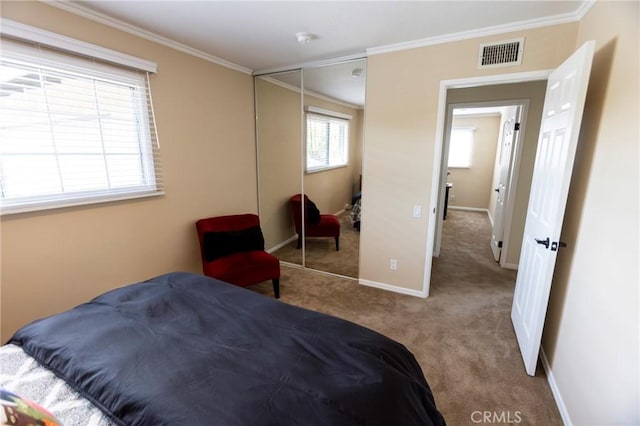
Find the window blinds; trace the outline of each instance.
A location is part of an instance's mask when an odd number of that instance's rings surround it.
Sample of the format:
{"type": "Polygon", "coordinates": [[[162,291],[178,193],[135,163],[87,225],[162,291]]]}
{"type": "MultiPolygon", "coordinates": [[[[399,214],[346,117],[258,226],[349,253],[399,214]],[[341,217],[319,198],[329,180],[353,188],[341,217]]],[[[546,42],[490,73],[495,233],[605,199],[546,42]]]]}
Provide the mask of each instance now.
{"type": "Polygon", "coordinates": [[[160,194],[164,191],[148,73],[58,51],[39,45],[32,45],[3,39],[0,60],[0,168],[1,213],[8,213],[160,194]]]}

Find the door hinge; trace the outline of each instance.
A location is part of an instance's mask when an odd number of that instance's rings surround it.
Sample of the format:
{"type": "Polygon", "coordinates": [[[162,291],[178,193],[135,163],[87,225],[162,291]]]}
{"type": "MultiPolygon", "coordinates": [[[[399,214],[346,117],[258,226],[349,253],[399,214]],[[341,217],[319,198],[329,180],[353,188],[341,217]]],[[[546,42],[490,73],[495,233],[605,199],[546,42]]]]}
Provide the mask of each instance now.
{"type": "Polygon", "coordinates": [[[503,241],[499,241],[498,244],[498,248],[502,248],[503,246],[503,241]]]}
{"type": "Polygon", "coordinates": [[[519,131],[520,129],[520,123],[515,123],[514,128],[515,131],[519,131]]]}

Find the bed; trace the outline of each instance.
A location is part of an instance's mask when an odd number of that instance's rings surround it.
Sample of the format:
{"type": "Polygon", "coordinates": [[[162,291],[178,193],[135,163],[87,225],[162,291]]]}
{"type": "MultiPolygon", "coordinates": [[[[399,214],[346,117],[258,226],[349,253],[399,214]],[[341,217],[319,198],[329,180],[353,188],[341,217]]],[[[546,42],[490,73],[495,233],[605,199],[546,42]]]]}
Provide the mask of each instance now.
{"type": "Polygon", "coordinates": [[[210,278],[188,273],[171,273],[140,283],[130,285],[108,292],[70,310],[32,323],[20,329],[0,350],[0,386],[48,409],[65,425],[441,425],[445,422],[436,407],[432,393],[415,358],[403,345],[371,330],[338,318],[286,304],[245,289],[210,278]]]}

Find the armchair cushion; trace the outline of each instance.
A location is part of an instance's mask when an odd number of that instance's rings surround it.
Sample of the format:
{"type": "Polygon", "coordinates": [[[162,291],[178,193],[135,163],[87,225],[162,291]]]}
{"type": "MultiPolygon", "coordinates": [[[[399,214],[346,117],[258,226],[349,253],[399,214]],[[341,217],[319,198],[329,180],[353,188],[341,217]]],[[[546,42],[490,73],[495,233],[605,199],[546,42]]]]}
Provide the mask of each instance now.
{"type": "Polygon", "coordinates": [[[203,255],[205,260],[209,262],[219,258],[227,256],[234,253],[260,250],[264,250],[264,238],[259,225],[245,229],[214,232],[205,232],[203,236],[203,255]]]}
{"type": "Polygon", "coordinates": [[[264,251],[247,251],[235,253],[203,264],[204,274],[240,286],[246,286],[280,277],[280,273],[279,260],[273,256],[264,251]]]}
{"type": "Polygon", "coordinates": [[[307,222],[311,224],[318,224],[320,221],[321,214],[314,202],[307,198],[306,202],[306,206],[307,222]]]}

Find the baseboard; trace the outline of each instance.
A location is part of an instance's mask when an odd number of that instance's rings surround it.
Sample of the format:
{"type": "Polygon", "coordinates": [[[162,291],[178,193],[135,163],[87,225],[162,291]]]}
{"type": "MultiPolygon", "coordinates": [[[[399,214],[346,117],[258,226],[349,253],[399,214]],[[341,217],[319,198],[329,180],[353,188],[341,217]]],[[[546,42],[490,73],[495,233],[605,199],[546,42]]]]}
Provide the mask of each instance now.
{"type": "Polygon", "coordinates": [[[414,290],[383,283],[361,279],[359,279],[357,283],[367,286],[381,289],[397,293],[418,297],[422,298],[426,298],[427,294],[423,291],[414,290]]]}
{"type": "Polygon", "coordinates": [[[540,350],[540,357],[542,364],[547,376],[547,380],[551,389],[553,395],[558,409],[560,413],[564,425],[570,426],[573,425],[570,416],[563,399],[554,377],[552,370],[547,358],[543,347],[541,345],[540,350]]]}
{"type": "Polygon", "coordinates": [[[513,270],[518,270],[518,264],[509,263],[505,262],[506,263],[500,263],[500,266],[503,268],[513,270]]]}
{"type": "Polygon", "coordinates": [[[488,209],[484,208],[469,207],[459,206],[450,205],[449,204],[448,209],[457,210],[471,211],[486,212],[488,215],[488,209]]]}
{"type": "Polygon", "coordinates": [[[291,242],[297,240],[298,237],[297,234],[284,241],[271,248],[267,249],[266,252],[271,254],[272,253],[285,246],[291,242]]]}

